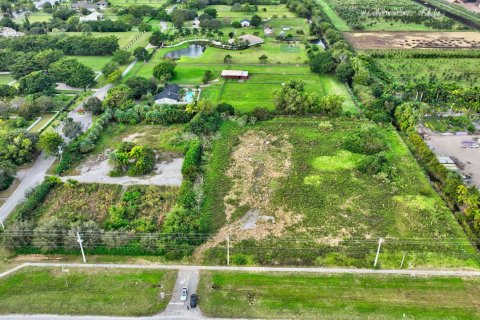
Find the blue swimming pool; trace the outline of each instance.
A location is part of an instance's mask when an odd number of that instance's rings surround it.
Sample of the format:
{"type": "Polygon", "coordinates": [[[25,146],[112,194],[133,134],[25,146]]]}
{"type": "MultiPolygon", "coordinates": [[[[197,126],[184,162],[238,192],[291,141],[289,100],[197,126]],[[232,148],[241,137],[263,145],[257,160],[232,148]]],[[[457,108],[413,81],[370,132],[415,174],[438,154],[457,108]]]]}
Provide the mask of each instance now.
{"type": "Polygon", "coordinates": [[[193,91],[187,91],[183,99],[185,102],[189,103],[193,101],[195,94],[193,91]]]}

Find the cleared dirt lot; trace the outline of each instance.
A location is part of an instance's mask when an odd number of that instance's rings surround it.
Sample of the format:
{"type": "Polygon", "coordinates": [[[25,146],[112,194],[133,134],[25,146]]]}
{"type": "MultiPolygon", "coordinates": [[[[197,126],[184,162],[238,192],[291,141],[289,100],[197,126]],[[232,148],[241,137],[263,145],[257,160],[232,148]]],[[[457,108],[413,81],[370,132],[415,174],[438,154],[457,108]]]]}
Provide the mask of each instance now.
{"type": "Polygon", "coordinates": [[[100,159],[92,158],[88,160],[79,167],[78,175],[66,176],[61,178],[65,181],[69,179],[73,179],[83,183],[99,183],[129,185],[152,185],[175,186],[180,186],[182,181],[182,175],[181,170],[183,162],[183,158],[176,158],[157,161],[157,162],[152,173],[148,175],[137,177],[124,176],[122,177],[109,177],[108,172],[113,169],[108,162],[107,157],[100,159]]]}
{"type": "Polygon", "coordinates": [[[449,48],[456,49],[463,48],[467,49],[472,48],[480,48],[480,33],[476,32],[345,32],[344,34],[351,45],[360,50],[365,49],[420,49],[443,48],[449,48]]]}
{"type": "Polygon", "coordinates": [[[479,136],[473,135],[453,136],[433,134],[426,141],[437,155],[442,156],[454,157],[460,161],[465,166],[462,172],[466,174],[471,175],[473,184],[480,188],[480,149],[468,148],[464,148],[461,141],[470,140],[479,136]]]}

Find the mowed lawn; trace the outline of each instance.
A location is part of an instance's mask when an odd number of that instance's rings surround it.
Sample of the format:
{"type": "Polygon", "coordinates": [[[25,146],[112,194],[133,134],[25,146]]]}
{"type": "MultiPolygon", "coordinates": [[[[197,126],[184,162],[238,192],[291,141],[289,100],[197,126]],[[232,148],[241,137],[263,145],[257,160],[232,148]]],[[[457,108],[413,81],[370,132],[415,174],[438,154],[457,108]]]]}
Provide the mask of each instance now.
{"type": "Polygon", "coordinates": [[[325,0],[317,0],[318,2],[321,6],[324,12],[332,22],[337,29],[341,31],[350,31],[351,27],[333,10],[330,4],[325,0]]]}
{"type": "Polygon", "coordinates": [[[199,304],[204,314],[210,317],[280,319],[378,319],[386,320],[395,319],[480,319],[480,301],[478,294],[480,287],[480,278],[453,278],[368,275],[352,275],[348,274],[334,275],[280,274],[213,272],[203,271],[201,275],[199,286],[199,304]]]}
{"type": "Polygon", "coordinates": [[[282,73],[287,68],[273,68],[263,70],[259,67],[255,67],[251,73],[251,78],[243,82],[231,80],[226,81],[220,80],[218,84],[213,84],[203,90],[202,97],[207,97],[217,102],[228,102],[241,112],[249,112],[258,107],[263,107],[272,110],[274,109],[274,98],[281,90],[284,83],[291,80],[304,81],[306,92],[314,92],[321,97],[325,95],[336,94],[340,95],[345,98],[343,108],[345,112],[358,113],[357,109],[345,85],[341,83],[332,75],[321,75],[312,73],[306,68],[289,67],[290,71],[298,70],[298,73],[292,72],[282,73]]]}
{"type": "Polygon", "coordinates": [[[5,85],[9,83],[14,80],[11,74],[0,74],[0,85],[5,85]]]}
{"type": "MultiPolygon", "coordinates": [[[[96,37],[113,36],[117,37],[120,49],[127,49],[127,46],[138,37],[139,37],[131,46],[128,51],[133,51],[136,47],[141,46],[145,47],[148,42],[148,39],[151,34],[150,32],[141,33],[137,31],[128,31],[126,32],[90,32],[91,36],[96,37]]],[[[69,32],[64,34],[72,36],[75,35],[81,35],[84,33],[78,32],[69,32]]]]}
{"type": "Polygon", "coordinates": [[[133,1],[129,0],[110,0],[109,2],[111,6],[127,7],[133,5],[146,5],[154,7],[159,7],[166,3],[166,1],[164,0],[137,0],[133,1]]]}
{"type": "MultiPolygon", "coordinates": [[[[244,18],[250,19],[253,15],[257,15],[263,18],[280,18],[284,17],[287,18],[296,17],[295,13],[289,11],[286,5],[259,5],[257,12],[235,12],[231,10],[233,6],[221,5],[212,5],[207,8],[215,8],[218,13],[218,17],[223,18],[232,18],[235,20],[240,20],[244,18]]],[[[199,12],[199,16],[200,15],[203,11],[199,12]]]]}
{"type": "Polygon", "coordinates": [[[19,313],[24,314],[60,314],[85,315],[135,316],[152,315],[162,311],[170,300],[176,274],[174,271],[154,270],[125,270],[87,269],[35,268],[28,268],[17,272],[0,280],[0,313],[5,314],[19,313]],[[163,291],[164,297],[160,297],[163,291]]]}
{"type": "Polygon", "coordinates": [[[75,59],[81,63],[89,67],[94,71],[101,71],[104,66],[109,62],[111,61],[111,56],[67,56],[67,58],[74,59],[75,59]]]}

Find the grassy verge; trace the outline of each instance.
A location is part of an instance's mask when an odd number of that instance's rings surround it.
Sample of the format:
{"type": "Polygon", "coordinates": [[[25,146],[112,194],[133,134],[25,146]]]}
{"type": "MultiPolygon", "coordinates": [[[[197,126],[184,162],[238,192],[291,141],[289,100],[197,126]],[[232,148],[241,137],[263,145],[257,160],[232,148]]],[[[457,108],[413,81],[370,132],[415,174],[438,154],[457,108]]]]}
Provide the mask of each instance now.
{"type": "Polygon", "coordinates": [[[215,272],[202,272],[199,288],[200,304],[203,314],[213,317],[226,317],[280,319],[420,319],[474,319],[480,317],[480,301],[477,297],[477,293],[480,288],[480,279],[444,278],[414,278],[405,276],[324,275],[278,274],[274,275],[262,274],[215,272]]]}
{"type": "Polygon", "coordinates": [[[175,278],[175,271],[129,270],[82,270],[72,269],[68,270],[46,268],[44,269],[24,269],[0,281],[0,313],[6,314],[13,313],[34,314],[39,313],[54,314],[132,316],[152,315],[161,311],[166,307],[170,298],[175,278]]]}

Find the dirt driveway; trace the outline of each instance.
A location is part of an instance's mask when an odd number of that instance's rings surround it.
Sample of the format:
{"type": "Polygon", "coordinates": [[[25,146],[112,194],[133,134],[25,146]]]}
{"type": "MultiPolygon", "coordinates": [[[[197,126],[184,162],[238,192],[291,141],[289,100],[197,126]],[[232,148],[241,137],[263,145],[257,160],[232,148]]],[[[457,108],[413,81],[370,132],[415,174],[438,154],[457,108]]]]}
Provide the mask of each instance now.
{"type": "Polygon", "coordinates": [[[433,134],[426,141],[437,155],[442,156],[454,157],[460,161],[465,166],[462,172],[466,174],[471,175],[473,184],[480,188],[480,148],[464,148],[461,141],[470,140],[479,136],[473,135],[467,135],[461,136],[433,134]]]}
{"type": "Polygon", "coordinates": [[[119,177],[112,177],[108,176],[108,172],[112,169],[108,162],[108,158],[99,162],[95,159],[89,159],[80,166],[78,175],[75,175],[62,177],[62,180],[73,179],[83,183],[97,183],[129,185],[152,185],[175,186],[180,186],[182,181],[182,175],[181,170],[183,162],[183,158],[174,158],[170,160],[158,162],[155,166],[153,173],[148,175],[137,177],[131,177],[127,176],[119,177]]]}

